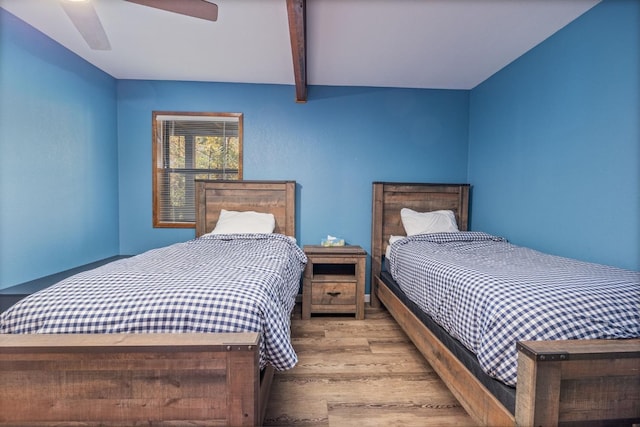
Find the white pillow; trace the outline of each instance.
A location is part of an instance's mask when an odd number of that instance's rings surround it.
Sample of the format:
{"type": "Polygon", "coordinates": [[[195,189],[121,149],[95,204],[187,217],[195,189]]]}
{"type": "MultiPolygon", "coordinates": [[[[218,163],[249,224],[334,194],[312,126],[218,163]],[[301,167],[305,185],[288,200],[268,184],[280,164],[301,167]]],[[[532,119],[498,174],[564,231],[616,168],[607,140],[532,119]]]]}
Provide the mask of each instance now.
{"type": "Polygon", "coordinates": [[[401,236],[391,235],[389,239],[389,240],[386,251],[385,252],[386,257],[389,258],[390,256],[390,246],[395,242],[404,238],[405,238],[405,236],[401,236]]]}
{"type": "Polygon", "coordinates": [[[272,213],[260,213],[252,211],[229,211],[222,209],[218,220],[214,229],[210,234],[224,234],[247,233],[272,233],[275,228],[275,219],[272,213]]]}
{"type": "Polygon", "coordinates": [[[395,242],[404,238],[405,238],[405,236],[401,236],[391,235],[389,239],[389,245],[393,244],[395,242]]]}
{"type": "Polygon", "coordinates": [[[401,208],[401,219],[406,232],[408,236],[420,234],[443,232],[455,232],[459,231],[456,222],[454,213],[450,210],[441,210],[429,212],[417,212],[408,208],[401,208]]]}

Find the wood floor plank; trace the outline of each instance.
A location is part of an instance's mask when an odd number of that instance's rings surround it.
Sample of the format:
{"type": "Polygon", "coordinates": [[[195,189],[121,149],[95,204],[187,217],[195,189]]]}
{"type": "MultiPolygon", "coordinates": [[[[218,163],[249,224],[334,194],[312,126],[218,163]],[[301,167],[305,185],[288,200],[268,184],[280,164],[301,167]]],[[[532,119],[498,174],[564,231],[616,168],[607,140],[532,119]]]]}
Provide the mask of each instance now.
{"type": "Polygon", "coordinates": [[[434,373],[420,375],[412,374],[400,375],[392,374],[368,376],[353,374],[345,374],[341,379],[331,375],[317,376],[295,375],[279,378],[277,387],[285,395],[274,398],[280,401],[295,399],[302,395],[307,399],[320,399],[337,402],[362,401],[365,397],[368,401],[380,403],[394,403],[398,404],[408,401],[418,401],[431,405],[457,405],[457,402],[434,373]]]}
{"type": "Polygon", "coordinates": [[[415,351],[417,355],[419,354],[418,350],[410,342],[402,341],[370,341],[369,346],[371,353],[385,353],[394,354],[398,353],[415,351]]]}
{"type": "Polygon", "coordinates": [[[358,427],[391,426],[415,427],[434,426],[475,426],[459,405],[436,405],[407,403],[403,404],[374,404],[352,402],[345,404],[329,404],[328,412],[329,426],[352,426],[356,419],[358,427]]]}
{"type": "Polygon", "coordinates": [[[313,374],[330,373],[338,375],[345,372],[366,374],[386,372],[403,373],[418,373],[432,369],[416,351],[405,354],[390,354],[386,353],[374,354],[369,351],[365,353],[355,352],[346,353],[333,351],[320,353],[299,355],[298,365],[293,369],[282,374],[286,375],[294,373],[301,374],[313,374]]]}
{"type": "MultiPolygon", "coordinates": [[[[326,400],[301,399],[299,398],[293,401],[284,399],[273,402],[284,410],[278,411],[274,411],[267,407],[267,414],[265,418],[265,426],[302,426],[309,427],[322,426],[326,427],[329,426],[328,405],[326,400]]],[[[268,400],[273,401],[273,396],[268,400]]]]}
{"type": "Polygon", "coordinates": [[[300,361],[295,368],[275,375],[265,422],[269,426],[337,427],[358,425],[358,427],[379,426],[473,426],[471,419],[391,317],[384,309],[367,309],[365,320],[359,321],[347,316],[314,316],[308,320],[302,320],[298,305],[291,326],[294,347],[300,361]]]}
{"type": "Polygon", "coordinates": [[[367,352],[371,351],[369,340],[365,337],[357,338],[337,338],[315,337],[306,337],[302,338],[293,338],[292,341],[295,349],[298,354],[308,352],[327,352],[339,350],[345,352],[352,352],[354,351],[367,352]]]}

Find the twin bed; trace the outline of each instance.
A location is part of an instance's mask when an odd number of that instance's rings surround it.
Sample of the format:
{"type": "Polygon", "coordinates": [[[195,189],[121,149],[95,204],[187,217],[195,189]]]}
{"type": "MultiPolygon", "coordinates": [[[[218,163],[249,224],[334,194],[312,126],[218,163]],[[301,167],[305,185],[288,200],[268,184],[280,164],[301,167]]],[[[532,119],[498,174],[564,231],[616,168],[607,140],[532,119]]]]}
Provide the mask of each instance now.
{"type": "MultiPolygon", "coordinates": [[[[185,425],[261,425],[274,369],[290,369],[297,361],[289,339],[289,322],[305,258],[291,236],[295,236],[295,183],[290,181],[196,181],[197,215],[195,240],[162,248],[76,276],[25,301],[25,313],[16,308],[2,315],[0,327],[11,334],[0,334],[0,425],[185,425]],[[207,234],[220,226],[222,210],[268,212],[274,214],[274,235],[207,234]],[[54,311],[51,300],[42,301],[50,293],[61,302],[54,311]],[[120,287],[126,286],[128,298],[107,299],[107,295],[125,295],[120,287]],[[222,288],[212,291],[205,283],[222,283],[222,288]]],[[[371,306],[385,306],[475,421],[483,425],[620,425],[640,422],[640,339],[625,339],[640,336],[640,274],[551,257],[541,267],[534,262],[540,255],[482,233],[468,233],[469,185],[373,183],[371,266],[371,306]],[[418,212],[451,211],[458,231],[394,238],[407,234],[400,211],[406,207],[418,212]],[[562,303],[567,289],[581,300],[562,303]],[[611,293],[600,284],[612,278],[611,293]],[[430,277],[430,288],[421,288],[423,279],[430,277]],[[559,326],[549,327],[549,321],[562,319],[559,326]],[[498,297],[492,296],[487,288],[498,288],[498,297]],[[451,266],[452,255],[461,266],[451,266]],[[516,288],[524,292],[514,299],[516,288]],[[486,255],[497,251],[497,259],[486,255]]]]}
{"type": "Polygon", "coordinates": [[[555,257],[512,245],[498,237],[476,232],[467,232],[469,185],[373,183],[372,262],[372,307],[383,303],[472,417],[479,425],[630,425],[640,420],[640,331],[640,273],[555,257]],[[415,212],[452,211],[459,230],[434,227],[429,233],[400,238],[391,236],[406,236],[403,207],[415,212]]]}
{"type": "Polygon", "coordinates": [[[71,277],[16,304],[0,317],[0,416],[0,425],[55,425],[79,423],[83,425],[259,425],[263,419],[273,371],[289,369],[298,362],[290,340],[290,319],[306,258],[291,236],[295,236],[295,181],[196,181],[196,238],[119,261],[71,277]],[[249,230],[254,233],[238,234],[238,227],[249,230]]]}

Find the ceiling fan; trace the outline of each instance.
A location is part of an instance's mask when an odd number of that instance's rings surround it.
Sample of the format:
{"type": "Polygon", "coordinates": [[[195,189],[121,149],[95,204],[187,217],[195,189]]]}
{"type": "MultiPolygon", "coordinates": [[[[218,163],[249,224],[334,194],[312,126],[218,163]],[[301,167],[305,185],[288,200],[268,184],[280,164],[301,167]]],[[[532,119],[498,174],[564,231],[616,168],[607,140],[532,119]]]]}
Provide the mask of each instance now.
{"type": "MultiPolygon", "coordinates": [[[[90,0],[60,0],[62,7],[91,49],[98,50],[110,50],[111,48],[108,38],[94,7],[90,0]]],[[[175,13],[216,22],[218,14],[218,5],[205,0],[124,0],[129,2],[175,13]]]]}

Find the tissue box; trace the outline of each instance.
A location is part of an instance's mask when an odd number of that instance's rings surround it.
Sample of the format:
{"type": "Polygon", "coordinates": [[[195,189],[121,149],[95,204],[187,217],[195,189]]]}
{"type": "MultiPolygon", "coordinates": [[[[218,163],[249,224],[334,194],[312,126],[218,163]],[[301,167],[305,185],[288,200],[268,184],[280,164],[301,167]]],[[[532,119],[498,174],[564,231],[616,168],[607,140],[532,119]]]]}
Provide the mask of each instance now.
{"type": "Polygon", "coordinates": [[[323,239],[321,242],[321,246],[328,247],[339,246],[343,246],[346,244],[345,243],[344,239],[341,239],[335,238],[333,239],[323,239]]]}

